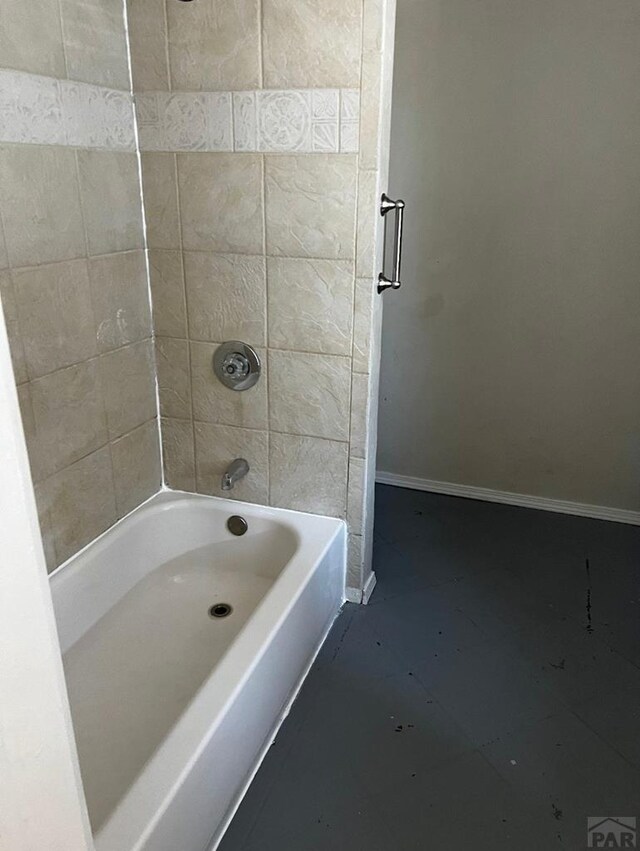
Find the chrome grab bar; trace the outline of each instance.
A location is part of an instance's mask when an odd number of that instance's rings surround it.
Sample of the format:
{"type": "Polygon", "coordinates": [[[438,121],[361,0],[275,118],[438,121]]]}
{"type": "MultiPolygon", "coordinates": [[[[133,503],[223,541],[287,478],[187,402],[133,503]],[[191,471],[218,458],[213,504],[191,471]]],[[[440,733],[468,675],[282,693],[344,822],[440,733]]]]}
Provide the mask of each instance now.
{"type": "Polygon", "coordinates": [[[397,290],[401,285],[400,275],[401,267],[402,242],[403,232],[403,221],[405,204],[403,200],[392,201],[385,193],[381,198],[380,214],[384,218],[386,223],[386,215],[392,211],[396,211],[396,222],[394,242],[394,256],[393,277],[390,279],[385,276],[384,271],[380,272],[378,278],[378,293],[381,293],[390,288],[397,290]]]}

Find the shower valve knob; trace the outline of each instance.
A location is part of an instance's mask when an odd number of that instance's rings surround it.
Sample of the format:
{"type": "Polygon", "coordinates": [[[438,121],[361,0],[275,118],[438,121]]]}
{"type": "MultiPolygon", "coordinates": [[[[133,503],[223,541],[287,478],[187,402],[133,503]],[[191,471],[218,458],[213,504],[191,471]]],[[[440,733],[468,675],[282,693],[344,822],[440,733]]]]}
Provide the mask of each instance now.
{"type": "Polygon", "coordinates": [[[229,341],[220,345],[213,355],[213,369],[216,376],[224,385],[233,390],[240,391],[248,389],[256,383],[260,377],[261,365],[259,356],[251,346],[241,341],[229,341]]]}
{"type": "Polygon", "coordinates": [[[240,377],[245,377],[249,374],[250,368],[248,359],[240,353],[232,353],[226,357],[223,363],[224,370],[229,376],[240,377]]]}

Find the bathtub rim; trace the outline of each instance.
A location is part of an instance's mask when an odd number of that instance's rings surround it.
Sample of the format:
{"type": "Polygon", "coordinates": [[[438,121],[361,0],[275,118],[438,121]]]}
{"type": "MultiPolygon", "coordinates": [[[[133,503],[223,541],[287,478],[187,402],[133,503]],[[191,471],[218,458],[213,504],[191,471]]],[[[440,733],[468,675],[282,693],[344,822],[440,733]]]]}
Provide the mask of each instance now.
{"type": "Polygon", "coordinates": [[[302,511],[295,509],[267,506],[257,503],[237,500],[219,496],[176,489],[164,485],[133,509],[128,512],[59,565],[47,573],[47,577],[50,582],[61,572],[89,550],[96,549],[98,544],[106,537],[122,526],[127,520],[140,513],[152,503],[168,501],[174,496],[182,498],[202,498],[220,503],[228,503],[232,505],[244,506],[249,510],[262,509],[275,514],[285,516],[295,515],[320,520],[334,521],[342,524],[346,527],[346,520],[339,518],[302,511]]]}
{"type": "MultiPolygon", "coordinates": [[[[97,851],[124,849],[135,851],[143,847],[163,817],[180,787],[191,771],[288,616],[337,538],[341,537],[342,569],[341,603],[345,601],[347,528],[344,520],[286,509],[263,506],[219,497],[163,488],[104,532],[50,574],[50,581],[71,565],[76,565],[85,553],[104,548],[106,539],[120,533],[126,521],[150,509],[154,502],[160,505],[189,502],[208,503],[220,510],[236,509],[282,523],[299,537],[299,546],[232,642],[217,665],[203,682],[190,703],[106,820],[93,836],[97,851]]],[[[284,714],[274,720],[274,734],[282,723],[297,689],[286,702],[284,714]]],[[[250,783],[250,777],[235,804],[236,809],[250,783]]],[[[257,756],[256,772],[266,751],[257,756]]]]}

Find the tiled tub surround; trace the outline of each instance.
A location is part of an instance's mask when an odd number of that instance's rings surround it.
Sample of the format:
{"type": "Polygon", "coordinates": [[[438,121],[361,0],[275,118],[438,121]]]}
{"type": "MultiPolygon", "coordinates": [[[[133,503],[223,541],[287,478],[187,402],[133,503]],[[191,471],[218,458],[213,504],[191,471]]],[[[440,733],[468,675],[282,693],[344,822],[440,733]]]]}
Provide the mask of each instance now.
{"type": "Polygon", "coordinates": [[[122,0],[3,0],[0,40],[0,162],[0,294],[8,330],[49,569],[65,560],[159,488],[161,476],[151,322],[133,106],[122,0]]]}
{"type": "MultiPolygon", "coordinates": [[[[220,474],[232,456],[247,455],[253,473],[239,484],[233,496],[347,518],[350,524],[350,584],[356,597],[368,574],[366,540],[362,535],[370,516],[375,426],[371,403],[376,371],[375,245],[380,233],[374,214],[382,183],[379,149],[384,13],[393,5],[382,0],[328,0],[322,5],[299,0],[238,0],[234,4],[128,2],[141,149],[166,474],[169,485],[217,494],[220,474]],[[245,338],[259,349],[264,364],[264,378],[249,394],[234,394],[215,382],[209,360],[219,342],[245,338]]],[[[132,214],[134,154],[86,148],[131,148],[128,96],[109,72],[108,50],[98,49],[95,74],[80,38],[68,36],[72,1],[66,2],[66,34],[77,62],[39,62],[39,56],[16,59],[15,67],[25,74],[22,106],[8,97],[10,139],[35,152],[56,152],[77,158],[75,180],[53,180],[51,198],[34,198],[46,208],[37,238],[21,241],[17,228],[7,236],[12,267],[5,287],[13,294],[20,269],[83,260],[143,249],[139,210],[132,214]],[[77,209],[69,187],[84,181],[92,198],[77,209]],[[49,119],[36,128],[24,101],[49,119]],[[59,199],[70,214],[56,221],[59,199]],[[94,159],[90,181],[80,167],[94,159]],[[79,146],[81,151],[35,145],[79,146]]],[[[142,301],[127,289],[128,325],[136,337],[117,346],[123,316],[112,317],[94,351],[76,338],[61,367],[43,374],[22,373],[22,385],[86,363],[101,377],[88,411],[102,411],[107,421],[107,443],[96,413],[88,441],[77,435],[42,483],[110,447],[113,501],[79,497],[74,506],[73,486],[60,494],[37,483],[52,565],[84,543],[77,529],[92,531],[110,524],[116,491],[112,446],[125,417],[110,416],[101,362],[114,351],[141,352],[151,332],[140,330],[142,301]]],[[[76,285],[70,298],[77,314],[89,308],[97,330],[97,290],[76,285]]],[[[98,0],[79,3],[109,30],[117,3],[98,0]]],[[[14,338],[25,335],[14,317],[14,338]]],[[[90,473],[81,482],[99,481],[90,473]]]]}
{"type": "Polygon", "coordinates": [[[167,484],[220,495],[220,475],[230,459],[243,453],[251,465],[251,473],[227,496],[342,517],[346,515],[349,446],[355,274],[356,156],[335,154],[300,156],[223,153],[145,153],[142,158],[145,195],[150,225],[149,232],[153,303],[167,484]],[[225,388],[212,373],[211,359],[217,345],[227,339],[243,339],[257,347],[265,370],[258,385],[240,394],[225,388]]]}
{"type": "Polygon", "coordinates": [[[375,453],[375,390],[378,350],[372,343],[380,328],[374,293],[379,261],[380,226],[376,216],[379,194],[386,188],[380,152],[383,54],[391,62],[394,4],[389,0],[238,0],[233,3],[163,3],[149,24],[153,0],[128,0],[133,74],[140,138],[159,383],[165,475],[169,486],[219,495],[220,475],[233,456],[246,455],[252,471],[231,493],[231,497],[347,518],[350,527],[349,598],[358,600],[369,575],[375,453]],[[263,359],[263,378],[252,390],[238,394],[223,387],[212,374],[211,357],[218,343],[239,338],[255,346],[263,359]]]}
{"type": "Polygon", "coordinates": [[[49,566],[55,567],[159,487],[160,471],[151,326],[135,154],[25,145],[0,146],[0,203],[6,247],[3,240],[0,285],[49,566]]]}
{"type": "Polygon", "coordinates": [[[135,154],[25,145],[0,146],[0,209],[6,241],[2,243],[0,285],[49,568],[55,567],[155,491],[161,483],[151,322],[135,154]]]}
{"type": "Polygon", "coordinates": [[[197,2],[183,5],[155,0],[128,0],[134,91],[210,91],[266,89],[359,87],[361,54],[364,33],[366,45],[376,31],[384,3],[379,0],[364,0],[364,22],[362,0],[247,0],[197,2]]]}

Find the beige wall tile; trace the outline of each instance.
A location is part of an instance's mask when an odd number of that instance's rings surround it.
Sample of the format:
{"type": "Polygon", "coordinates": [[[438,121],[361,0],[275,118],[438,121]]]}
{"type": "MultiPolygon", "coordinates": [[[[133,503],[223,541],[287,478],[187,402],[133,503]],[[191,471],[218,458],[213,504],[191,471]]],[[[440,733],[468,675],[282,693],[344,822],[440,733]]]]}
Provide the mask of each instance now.
{"type": "Polygon", "coordinates": [[[4,235],[4,230],[2,226],[1,215],[0,216],[0,269],[6,269],[9,265],[9,261],[4,235]]]}
{"type": "Polygon", "coordinates": [[[143,192],[148,244],[150,248],[181,249],[181,240],[178,207],[177,175],[175,153],[156,153],[141,154],[143,192]]]}
{"type": "Polygon", "coordinates": [[[172,338],[156,337],[155,344],[156,363],[161,415],[167,417],[187,419],[191,419],[191,387],[189,353],[188,341],[172,338]]]}
{"type": "Polygon", "coordinates": [[[37,484],[34,489],[38,514],[39,523],[47,572],[50,573],[57,567],[57,562],[55,550],[55,543],[52,526],[51,525],[50,512],[39,505],[39,488],[37,484]]]}
{"type": "Polygon", "coordinates": [[[78,151],[78,161],[83,209],[89,250],[90,254],[102,254],[144,247],[140,192],[137,159],[134,153],[91,150],[78,151]]]}
{"type": "Polygon", "coordinates": [[[184,153],[178,155],[178,177],[184,249],[213,251],[223,253],[261,254],[263,249],[262,164],[260,155],[212,153],[184,153]]]}
{"type": "Polygon", "coordinates": [[[186,307],[182,253],[175,250],[151,249],[149,253],[149,265],[153,313],[153,323],[154,331],[158,334],[182,338],[186,338],[187,334],[186,307]]]}
{"type": "Polygon", "coordinates": [[[217,255],[206,252],[185,252],[184,261],[190,335],[192,339],[207,341],[243,340],[253,345],[263,345],[266,341],[265,329],[266,321],[266,274],[264,258],[245,255],[217,255]]]}
{"type": "Polygon", "coordinates": [[[18,385],[27,380],[28,376],[24,351],[18,316],[17,305],[11,276],[8,270],[2,270],[0,274],[0,296],[9,343],[15,380],[18,385]]]}
{"type": "Polygon", "coordinates": [[[32,478],[34,482],[39,517],[40,527],[47,569],[50,573],[57,565],[55,551],[55,545],[49,512],[41,503],[39,496],[39,486],[36,481],[38,457],[36,457],[38,450],[36,439],[36,433],[31,396],[31,384],[26,383],[17,387],[18,398],[29,458],[32,478]]]}
{"type": "Polygon", "coordinates": [[[23,429],[29,457],[32,479],[36,481],[38,459],[37,454],[36,435],[36,431],[31,394],[31,384],[28,382],[17,387],[17,392],[23,429]]]}
{"type": "Polygon", "coordinates": [[[127,43],[124,22],[123,0],[60,0],[64,46],[68,78],[117,89],[130,91],[127,43]]]}
{"type": "Polygon", "coordinates": [[[269,350],[269,403],[271,428],[277,431],[348,441],[349,435],[348,417],[350,386],[350,359],[342,357],[269,350]]]}
{"type": "Polygon", "coordinates": [[[355,240],[356,157],[349,155],[318,154],[313,156],[272,156],[266,158],[266,197],[267,253],[271,255],[348,259],[354,259],[355,240]]]}
{"type": "MultiPolygon", "coordinates": [[[[356,248],[356,276],[361,277],[375,277],[382,267],[377,268],[378,260],[376,256],[375,243],[376,229],[379,217],[380,199],[378,192],[378,172],[371,170],[360,170],[358,174],[358,202],[356,248]]],[[[390,226],[394,218],[390,218],[390,226]]],[[[391,217],[395,216],[392,212],[391,217]]]]}
{"type": "Polygon", "coordinates": [[[269,258],[267,266],[268,272],[268,329],[269,345],[273,347],[330,354],[350,355],[353,306],[353,264],[349,261],[291,258],[269,258]]]}
{"type": "Polygon", "coordinates": [[[264,74],[266,88],[331,87],[357,87],[360,79],[361,23],[362,0],[263,0],[264,74]]]}
{"type": "Polygon", "coordinates": [[[111,444],[111,452],[117,514],[119,518],[131,511],[160,488],[161,482],[160,448],[157,419],[153,419],[111,444]]]}
{"type": "Polygon", "coordinates": [[[363,55],[362,72],[360,133],[360,168],[365,169],[376,169],[380,160],[378,156],[382,83],[381,67],[382,63],[382,58],[380,54],[371,52],[363,55]]]}
{"type": "Polygon", "coordinates": [[[385,0],[364,0],[363,21],[363,52],[374,51],[381,52],[383,47],[383,32],[385,8],[386,4],[385,0]]]}
{"type": "Polygon", "coordinates": [[[347,444],[329,440],[291,435],[270,433],[270,469],[271,505],[339,517],[344,516],[346,508],[347,474],[347,444]]]}
{"type": "Polygon", "coordinates": [[[353,371],[361,373],[368,373],[370,369],[370,357],[373,328],[373,323],[372,325],[374,298],[380,298],[374,289],[375,285],[373,279],[363,278],[356,279],[353,346],[353,371]]]}
{"type": "MultiPolygon", "coordinates": [[[[373,535],[372,520],[368,527],[365,527],[365,533],[362,539],[363,554],[362,557],[362,589],[365,587],[373,570],[373,548],[374,544],[373,535]]],[[[369,598],[364,602],[368,603],[373,589],[369,589],[369,598]]]]}
{"type": "Polygon", "coordinates": [[[33,478],[38,481],[68,466],[106,443],[107,439],[106,419],[96,359],[54,372],[30,383],[30,390],[34,432],[30,445],[30,456],[33,478]]]}
{"type": "Polygon", "coordinates": [[[206,423],[195,422],[197,488],[198,492],[235,499],[267,504],[269,495],[268,472],[268,436],[267,432],[206,423]],[[240,457],[245,458],[251,467],[247,476],[238,482],[232,490],[223,492],[221,488],[221,477],[232,461],[240,457]]]}
{"type": "Polygon", "coordinates": [[[85,254],[86,248],[78,188],[74,151],[70,149],[24,145],[20,146],[7,146],[0,149],[0,200],[8,253],[12,266],[25,266],[78,257],[85,254]]]}
{"type": "Polygon", "coordinates": [[[75,260],[12,271],[26,363],[30,377],[34,378],[84,360],[95,355],[97,351],[95,323],[91,299],[87,260],[75,260]]]}
{"type": "Polygon", "coordinates": [[[128,23],[134,91],[164,91],[169,89],[167,42],[166,11],[164,2],[159,5],[157,0],[127,0],[128,14],[128,23]]]}
{"type": "Polygon", "coordinates": [[[110,439],[115,439],[132,430],[156,415],[156,396],[154,360],[151,341],[142,341],[103,355],[99,359],[102,384],[110,439]]]}
{"type": "Polygon", "coordinates": [[[366,458],[366,446],[369,423],[370,401],[368,394],[368,376],[354,373],[352,377],[351,407],[350,450],[353,457],[366,458]]]}
{"type": "Polygon", "coordinates": [[[61,78],[65,77],[65,61],[62,40],[58,0],[31,0],[27,2],[20,0],[3,0],[0,22],[0,54],[2,67],[18,69],[39,74],[61,78]]]}
{"type": "Polygon", "coordinates": [[[347,500],[347,520],[350,532],[361,535],[364,519],[365,479],[365,463],[364,459],[353,457],[349,459],[349,472],[347,500]]]}
{"type": "Polygon", "coordinates": [[[57,564],[63,562],[115,522],[116,512],[111,459],[109,447],[105,446],[50,477],[38,486],[36,493],[40,511],[48,513],[55,546],[57,564]]]}
{"type": "Polygon", "coordinates": [[[143,250],[102,256],[88,260],[94,312],[97,333],[98,350],[102,352],[144,339],[151,335],[151,321],[145,257],[143,250]]]}
{"type": "Polygon", "coordinates": [[[257,384],[247,390],[238,392],[224,386],[215,375],[212,366],[212,358],[218,344],[200,343],[191,343],[193,409],[194,419],[202,421],[247,428],[260,429],[268,429],[267,383],[266,372],[266,352],[259,348],[258,353],[261,360],[263,371],[257,384]]]}
{"type": "MultiPolygon", "coordinates": [[[[259,187],[259,171],[257,158],[252,156],[240,158],[226,154],[214,153],[182,154],[177,155],[179,196],[183,209],[183,219],[182,230],[188,232],[188,239],[184,247],[199,250],[212,250],[212,241],[216,236],[208,233],[215,227],[219,209],[230,207],[234,219],[241,223],[244,219],[253,220],[258,213],[259,203],[255,200],[259,187]],[[234,192],[233,179],[226,180],[227,167],[243,168],[243,163],[249,167],[246,177],[253,188],[254,203],[247,207],[241,205],[242,199],[234,192]]],[[[259,253],[257,240],[254,240],[256,250],[252,253],[259,253]]],[[[218,247],[218,251],[227,247],[225,242],[222,248],[218,247]]]]}
{"type": "Polygon", "coordinates": [[[369,449],[365,464],[364,473],[363,516],[362,531],[364,539],[365,553],[365,559],[364,561],[367,575],[371,572],[372,568],[373,543],[374,533],[375,499],[376,454],[377,444],[373,447],[369,449]]]}
{"type": "Polygon", "coordinates": [[[171,3],[167,5],[169,35],[169,52],[173,89],[179,91],[252,89],[260,86],[259,0],[233,0],[233,2],[215,3],[171,3]]]}
{"type": "Polygon", "coordinates": [[[191,420],[183,420],[163,418],[161,422],[161,429],[165,482],[171,488],[195,493],[195,458],[193,428],[191,420]]]}
{"type": "Polygon", "coordinates": [[[363,574],[364,542],[361,536],[353,534],[348,534],[347,557],[347,576],[346,587],[358,590],[362,589],[363,579],[363,574]]]}

